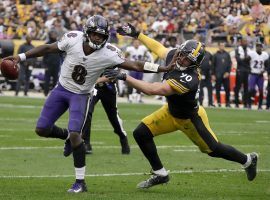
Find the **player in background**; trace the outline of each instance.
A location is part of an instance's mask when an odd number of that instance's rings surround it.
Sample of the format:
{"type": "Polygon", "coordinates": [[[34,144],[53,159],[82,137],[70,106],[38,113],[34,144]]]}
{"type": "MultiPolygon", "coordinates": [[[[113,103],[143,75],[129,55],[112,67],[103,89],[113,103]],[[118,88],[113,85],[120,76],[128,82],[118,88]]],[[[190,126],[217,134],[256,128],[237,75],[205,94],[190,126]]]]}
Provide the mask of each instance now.
{"type": "Polygon", "coordinates": [[[108,82],[104,83],[100,83],[96,84],[94,91],[93,98],[90,105],[87,122],[86,129],[84,132],[83,137],[86,147],[86,153],[91,155],[92,151],[92,147],[90,142],[92,122],[92,118],[94,110],[94,108],[98,101],[100,100],[108,118],[114,130],[114,133],[118,135],[121,147],[121,153],[124,154],[130,154],[130,148],[128,142],[127,134],[123,126],[123,120],[120,118],[117,106],[117,92],[116,83],[114,82],[108,82]]]}
{"type": "Polygon", "coordinates": [[[160,82],[150,83],[135,79],[130,76],[110,70],[103,72],[106,77],[113,80],[115,78],[125,80],[131,86],[142,91],[148,95],[159,95],[166,96],[168,103],[164,105],[158,110],[144,118],[134,131],[133,134],[136,141],[144,155],[148,160],[152,168],[152,176],[145,181],[143,181],[136,186],[139,188],[148,188],[159,184],[166,183],[170,180],[168,172],[161,163],[153,137],[173,132],[180,129],[194,144],[198,146],[202,153],[206,153],[212,157],[221,158],[242,164],[246,172],[248,180],[252,181],[256,175],[257,159],[258,157],[256,153],[244,154],[233,147],[222,143],[218,140],[215,134],[210,127],[206,112],[203,107],[198,105],[198,90],[201,77],[199,69],[203,59],[205,51],[202,43],[195,40],[188,40],[176,49],[168,49],[158,42],[137,31],[131,24],[117,28],[119,34],[137,38],[153,52],[161,58],[165,59],[166,63],[175,62],[175,69],[165,74],[164,79],[165,81],[161,83],[160,82]]]}
{"type": "MultiPolygon", "coordinates": [[[[149,51],[145,46],[141,44],[139,40],[134,40],[132,43],[132,45],[127,47],[125,51],[126,53],[126,57],[133,61],[143,61],[154,62],[153,57],[149,51]]],[[[131,87],[128,87],[128,102],[132,103],[133,102],[138,103],[142,103],[142,97],[141,92],[131,87]]],[[[129,71],[129,75],[136,79],[141,80],[143,79],[143,74],[142,72],[134,71],[129,71]]]]}
{"type": "Polygon", "coordinates": [[[264,79],[263,74],[268,67],[269,65],[269,57],[268,53],[262,50],[263,49],[263,45],[261,42],[257,42],[256,45],[256,51],[252,50],[248,51],[248,55],[250,58],[250,71],[248,83],[249,99],[248,107],[251,108],[252,104],[252,98],[256,95],[256,91],[255,86],[257,85],[259,92],[259,96],[258,109],[262,109],[263,93],[263,89],[264,79]]]}
{"type": "Polygon", "coordinates": [[[26,52],[18,55],[6,57],[5,59],[12,59],[17,63],[27,59],[36,57],[43,56],[49,53],[66,52],[66,56],[61,67],[60,75],[58,84],[51,92],[44,105],[37,123],[35,132],[41,137],[58,138],[64,140],[70,140],[73,152],[73,156],[75,171],[76,181],[67,192],[74,193],[84,192],[88,190],[85,183],[85,149],[81,135],[83,129],[85,125],[86,115],[88,111],[91,98],[91,94],[93,90],[97,80],[104,71],[104,69],[118,65],[119,68],[130,70],[152,72],[162,72],[171,70],[174,64],[164,67],[147,62],[139,62],[126,60],[118,48],[108,43],[109,32],[108,21],[103,17],[99,15],[93,15],[85,23],[83,32],[79,31],[72,31],[67,33],[57,42],[50,44],[41,45],[26,52]],[[61,128],[55,125],[55,122],[64,114],[66,110],[69,110],[69,114],[68,129],[61,128]]]}

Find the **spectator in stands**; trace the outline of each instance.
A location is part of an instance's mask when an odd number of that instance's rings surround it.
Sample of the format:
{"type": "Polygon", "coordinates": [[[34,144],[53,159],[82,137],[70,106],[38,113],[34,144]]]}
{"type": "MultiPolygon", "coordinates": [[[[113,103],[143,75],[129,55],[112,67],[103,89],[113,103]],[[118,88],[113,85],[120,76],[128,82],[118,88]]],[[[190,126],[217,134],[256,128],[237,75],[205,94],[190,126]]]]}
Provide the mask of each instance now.
{"type": "MultiPolygon", "coordinates": [[[[45,68],[45,74],[44,91],[44,95],[47,96],[50,90],[50,88],[54,88],[58,80],[58,78],[61,62],[61,55],[58,53],[50,53],[43,56],[43,64],[45,68]],[[52,85],[51,82],[51,78],[52,80],[52,85]]],[[[47,43],[45,44],[51,44],[57,41],[57,39],[58,35],[56,31],[53,30],[49,32],[49,39],[47,43]]]]}
{"type": "Polygon", "coordinates": [[[264,6],[261,4],[259,0],[254,0],[253,3],[253,5],[252,5],[250,13],[253,18],[256,19],[263,20],[263,19],[265,12],[264,6]]]}
{"type": "MultiPolygon", "coordinates": [[[[30,81],[31,72],[33,68],[36,64],[37,60],[36,58],[31,58],[27,60],[20,63],[19,76],[17,82],[15,95],[17,96],[20,90],[22,83],[24,83],[24,96],[28,96],[27,95],[29,88],[29,79],[30,81]]],[[[27,35],[26,38],[26,42],[19,47],[18,53],[24,53],[27,51],[28,51],[34,47],[31,42],[32,40],[31,36],[27,35]]]]}
{"type": "Polygon", "coordinates": [[[232,28],[236,26],[237,28],[238,26],[241,22],[241,20],[239,16],[237,16],[237,10],[233,10],[232,9],[231,14],[228,15],[225,20],[227,28],[228,31],[230,32],[232,28]]]}
{"type": "Polygon", "coordinates": [[[225,49],[225,43],[220,42],[218,45],[219,49],[218,50],[213,56],[213,69],[214,79],[216,83],[215,87],[216,89],[216,94],[218,106],[221,107],[221,101],[220,94],[221,86],[223,85],[225,91],[226,99],[226,107],[230,107],[230,79],[229,79],[231,68],[232,63],[231,58],[229,54],[225,49]]]}
{"type": "Polygon", "coordinates": [[[212,42],[223,42],[223,43],[227,42],[227,34],[228,34],[226,30],[225,31],[225,26],[224,24],[220,26],[219,26],[212,30],[212,34],[211,32],[212,38],[212,42]]]}
{"type": "Polygon", "coordinates": [[[212,95],[213,97],[212,82],[212,77],[213,73],[212,64],[212,55],[209,51],[205,51],[205,56],[202,62],[201,67],[201,81],[200,86],[199,101],[200,105],[203,105],[204,93],[204,87],[206,87],[208,92],[208,107],[215,107],[214,103],[213,105],[213,100],[212,95]]]}
{"type": "Polygon", "coordinates": [[[46,40],[48,35],[48,30],[45,25],[43,21],[40,21],[38,24],[38,32],[36,38],[39,40],[46,40]]]}
{"type": "Polygon", "coordinates": [[[239,43],[242,37],[241,33],[239,31],[237,26],[235,24],[235,27],[234,25],[228,34],[227,40],[228,44],[228,46],[236,47],[239,43]]]}
{"type": "Polygon", "coordinates": [[[262,29],[263,28],[260,22],[258,20],[255,24],[255,30],[253,31],[254,37],[254,41],[257,42],[255,41],[260,41],[261,43],[265,43],[264,38],[265,38],[264,33],[262,29]]]}
{"type": "Polygon", "coordinates": [[[166,40],[165,46],[169,48],[177,48],[179,46],[177,42],[177,37],[173,36],[169,36],[171,37],[168,37],[167,42],[166,40]]]}
{"type": "Polygon", "coordinates": [[[49,30],[52,30],[56,32],[57,34],[57,38],[61,38],[67,31],[68,33],[68,31],[63,25],[60,20],[56,19],[56,21],[55,19],[52,25],[52,28],[49,30]]]}
{"type": "Polygon", "coordinates": [[[198,30],[197,29],[198,26],[195,18],[192,18],[187,26],[187,27],[184,28],[184,31],[188,33],[194,33],[198,30]]]}
{"type": "Polygon", "coordinates": [[[247,108],[248,102],[248,78],[250,71],[250,58],[248,55],[248,51],[250,51],[250,50],[247,45],[247,39],[244,37],[243,37],[240,44],[235,50],[235,56],[237,64],[236,77],[236,83],[234,91],[235,93],[235,107],[238,108],[239,108],[240,101],[239,100],[239,93],[242,86],[243,86],[243,94],[242,99],[244,107],[245,108],[247,108]]]}
{"type": "Polygon", "coordinates": [[[6,27],[4,23],[4,17],[0,15],[0,39],[5,39],[6,37],[6,27]]]}

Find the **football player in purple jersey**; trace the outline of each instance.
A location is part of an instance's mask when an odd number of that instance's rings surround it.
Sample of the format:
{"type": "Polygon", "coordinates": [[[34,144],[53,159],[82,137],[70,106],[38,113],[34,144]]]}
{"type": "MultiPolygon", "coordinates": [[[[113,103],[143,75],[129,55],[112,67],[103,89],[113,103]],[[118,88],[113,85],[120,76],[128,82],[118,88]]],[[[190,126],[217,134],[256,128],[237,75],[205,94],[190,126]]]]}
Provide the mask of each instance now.
{"type": "Polygon", "coordinates": [[[57,42],[50,44],[46,44],[38,46],[24,53],[18,55],[6,57],[5,59],[11,59],[17,62],[23,61],[29,58],[43,56],[49,53],[58,53],[65,52],[66,56],[61,67],[59,81],[56,87],[52,90],[45,103],[37,122],[35,131],[40,137],[58,138],[65,140],[69,140],[72,148],[76,180],[68,191],[71,193],[78,193],[87,191],[85,180],[85,150],[81,134],[84,128],[92,92],[97,80],[106,68],[117,66],[124,69],[129,70],[152,72],[160,72],[169,71],[174,65],[174,63],[166,67],[162,67],[158,65],[147,62],[128,61],[122,56],[122,52],[116,47],[108,43],[109,33],[108,21],[103,17],[99,15],[93,15],[85,23],[83,32],[79,31],[72,31],[67,33],[57,42]],[[55,123],[68,109],[69,115],[68,128],[64,129],[55,125],[55,123]]]}
{"type": "Polygon", "coordinates": [[[259,96],[258,109],[262,109],[263,94],[263,90],[264,78],[263,74],[266,70],[268,67],[269,56],[267,52],[262,50],[263,49],[263,45],[261,42],[257,42],[256,45],[256,50],[251,50],[247,53],[250,58],[250,73],[248,79],[249,102],[248,107],[251,108],[252,104],[252,98],[255,96],[256,92],[256,85],[257,85],[259,92],[259,96]]]}

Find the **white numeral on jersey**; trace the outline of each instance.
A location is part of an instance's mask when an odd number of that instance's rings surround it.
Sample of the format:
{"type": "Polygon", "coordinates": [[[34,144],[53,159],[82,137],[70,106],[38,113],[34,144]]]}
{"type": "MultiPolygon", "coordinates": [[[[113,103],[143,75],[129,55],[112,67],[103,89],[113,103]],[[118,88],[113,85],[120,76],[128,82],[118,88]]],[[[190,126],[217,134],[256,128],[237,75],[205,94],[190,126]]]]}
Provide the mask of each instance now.
{"type": "Polygon", "coordinates": [[[180,77],[180,81],[182,82],[187,82],[186,81],[189,82],[193,79],[192,78],[190,75],[183,73],[182,73],[180,77]],[[183,78],[184,78],[186,80],[184,81],[183,78]]]}

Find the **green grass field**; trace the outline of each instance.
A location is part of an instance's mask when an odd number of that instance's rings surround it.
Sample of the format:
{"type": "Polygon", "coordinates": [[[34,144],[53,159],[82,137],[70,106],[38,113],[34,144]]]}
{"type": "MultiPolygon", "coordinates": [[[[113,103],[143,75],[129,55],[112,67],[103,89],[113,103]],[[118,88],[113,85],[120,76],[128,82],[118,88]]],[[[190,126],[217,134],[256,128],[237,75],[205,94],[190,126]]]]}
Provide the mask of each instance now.
{"type": "MultiPolygon", "coordinates": [[[[215,200],[219,199],[236,200],[252,199],[257,200],[266,200],[270,198],[270,113],[266,111],[254,111],[227,109],[207,109],[210,124],[220,141],[234,146],[244,152],[258,151],[259,157],[258,168],[259,172],[257,178],[252,182],[247,181],[246,175],[240,165],[225,160],[212,158],[200,152],[181,132],[177,132],[155,138],[161,158],[166,169],[170,170],[171,181],[166,185],[157,186],[147,190],[136,189],[137,183],[149,177],[150,166],[140,151],[132,136],[132,132],[143,117],[160,107],[156,105],[132,104],[118,104],[119,109],[131,146],[131,155],[121,155],[118,137],[114,134],[101,105],[97,105],[93,119],[92,136],[93,154],[87,157],[87,175],[86,180],[88,187],[88,193],[71,195],[66,192],[74,181],[74,171],[72,157],[64,158],[62,152],[64,142],[56,139],[46,139],[38,137],[34,132],[35,124],[45,99],[18,98],[12,97],[0,97],[0,200],[11,200],[68,199],[90,200],[95,199],[156,200],[163,199],[198,199],[203,200],[208,199],[215,200]]],[[[67,124],[67,113],[56,123],[64,128],[67,124]]]]}

